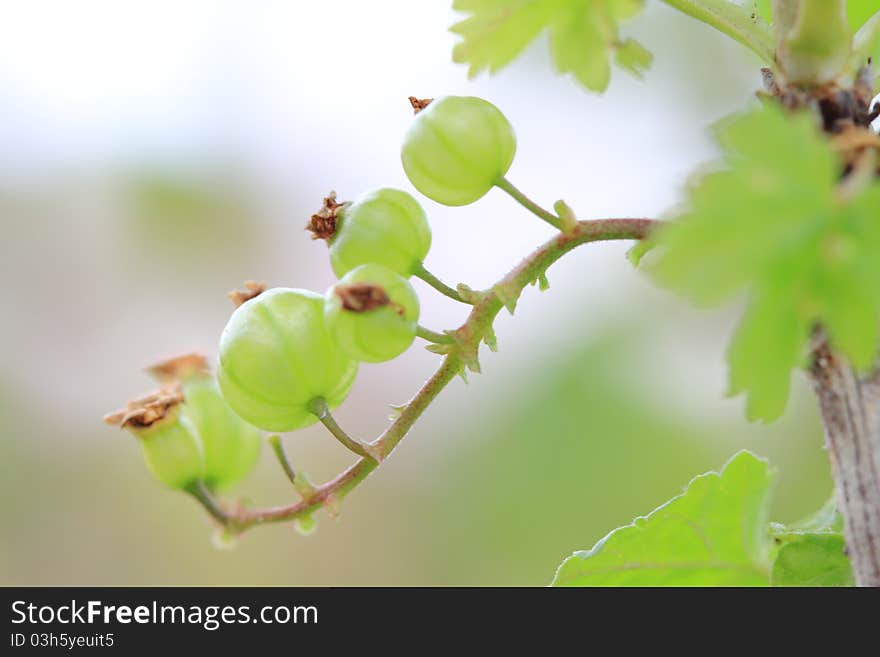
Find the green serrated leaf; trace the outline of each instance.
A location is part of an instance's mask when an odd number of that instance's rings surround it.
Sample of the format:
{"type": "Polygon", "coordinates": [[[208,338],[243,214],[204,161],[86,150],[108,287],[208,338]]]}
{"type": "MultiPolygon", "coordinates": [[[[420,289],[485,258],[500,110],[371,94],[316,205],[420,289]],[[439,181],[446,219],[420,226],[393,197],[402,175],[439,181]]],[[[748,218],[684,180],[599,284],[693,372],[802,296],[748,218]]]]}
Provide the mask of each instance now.
{"type": "Polygon", "coordinates": [[[575,79],[588,89],[600,92],[604,91],[610,82],[611,68],[609,57],[609,44],[613,39],[614,25],[603,16],[594,11],[587,3],[578,10],[572,10],[554,18],[551,28],[551,50],[557,70],[562,73],[571,73],[575,79]]]}
{"type": "Polygon", "coordinates": [[[750,421],[769,421],[779,417],[784,411],[789,393],[791,370],[803,362],[805,347],[810,331],[810,326],[804,322],[792,305],[793,299],[786,295],[787,287],[779,284],[775,289],[762,291],[751,303],[733,339],[728,352],[729,369],[729,395],[748,393],[747,416],[750,421]]]}
{"type": "Polygon", "coordinates": [[[766,461],[744,451],[734,456],[720,473],[708,473],[693,479],[683,494],[671,500],[645,517],[637,518],[633,524],[615,530],[587,552],[578,552],[562,563],[553,582],[553,586],[766,586],[768,582],[768,555],[770,547],[766,529],[767,498],[773,475],[766,461]]]}
{"type": "Polygon", "coordinates": [[[452,26],[451,30],[464,38],[453,48],[453,62],[469,64],[469,76],[473,77],[484,70],[494,72],[514,59],[550,22],[560,3],[554,0],[455,0],[452,9],[472,15],[452,26]]]}
{"type": "Polygon", "coordinates": [[[644,6],[643,0],[470,0],[456,0],[452,8],[471,15],[450,28],[463,38],[453,49],[454,62],[468,64],[471,78],[484,70],[492,73],[510,62],[544,30],[550,30],[552,57],[560,73],[570,73],[587,88],[594,91],[604,91],[611,77],[610,58],[614,54],[623,67],[639,75],[650,63],[650,53],[633,41],[620,39],[618,31],[620,22],[638,14],[644,6]]]}
{"type": "Polygon", "coordinates": [[[771,586],[852,586],[854,582],[851,565],[845,551],[845,541],[842,533],[843,521],[832,498],[819,511],[805,519],[788,527],[781,525],[773,526],[771,533],[778,547],[771,571],[771,586]]]}
{"type": "Polygon", "coordinates": [[[816,324],[827,328],[833,346],[860,368],[867,368],[875,361],[880,333],[880,184],[873,182],[849,199],[837,191],[842,165],[810,115],[792,115],[772,104],[722,123],[717,135],[725,151],[725,167],[702,177],[690,191],[687,207],[676,220],[651,237],[662,248],[652,270],[657,279],[703,305],[717,304],[745,291],[751,301],[729,351],[731,393],[747,393],[750,418],[771,421],[785,410],[791,370],[802,364],[809,337],[816,324]]]}
{"type": "Polygon", "coordinates": [[[854,582],[851,566],[845,552],[844,538],[838,534],[809,534],[798,537],[780,548],[771,569],[770,582],[772,586],[829,587],[852,586],[854,582]]]}

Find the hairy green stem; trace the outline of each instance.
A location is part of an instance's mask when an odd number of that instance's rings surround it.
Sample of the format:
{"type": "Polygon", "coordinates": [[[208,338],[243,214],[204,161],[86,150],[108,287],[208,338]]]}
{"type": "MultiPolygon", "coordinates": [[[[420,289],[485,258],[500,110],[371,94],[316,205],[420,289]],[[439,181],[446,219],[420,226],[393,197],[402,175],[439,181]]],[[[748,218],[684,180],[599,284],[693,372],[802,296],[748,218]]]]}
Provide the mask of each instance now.
{"type": "Polygon", "coordinates": [[[438,369],[405,406],[397,418],[376,441],[366,446],[359,445],[372,456],[364,456],[334,479],[316,487],[300,501],[290,505],[259,509],[242,508],[225,520],[216,518],[231,531],[239,533],[255,525],[288,521],[312,513],[325,505],[332,505],[338,502],[369,475],[391,453],[433,401],[453,378],[461,372],[466,362],[476,354],[480,343],[491,331],[494,318],[510,299],[516,299],[525,287],[545,273],[548,268],[565,254],[580,245],[592,242],[616,240],[639,240],[645,238],[656,222],[649,219],[606,219],[579,222],[568,232],[560,233],[529,255],[487,292],[480,293],[479,298],[466,320],[454,333],[454,342],[438,369]]]}
{"type": "Polygon", "coordinates": [[[451,337],[445,334],[433,331],[421,325],[418,325],[416,331],[416,335],[427,341],[438,344],[450,344],[454,341],[451,337]]]}
{"type": "Polygon", "coordinates": [[[296,488],[298,486],[297,475],[286,454],[279,435],[273,435],[269,437],[268,441],[282,469],[292,485],[296,488]]]}
{"type": "Polygon", "coordinates": [[[233,519],[222,507],[219,502],[213,495],[203,482],[197,481],[194,485],[186,490],[208,511],[211,516],[221,524],[226,525],[233,519]]]}
{"type": "Polygon", "coordinates": [[[507,193],[522,206],[535,215],[561,231],[564,227],[563,222],[559,217],[543,208],[529,198],[516,187],[505,177],[502,177],[494,184],[507,193]]]}
{"type": "Polygon", "coordinates": [[[439,292],[444,295],[456,301],[467,304],[468,302],[462,298],[458,291],[452,288],[444,283],[430,272],[420,263],[417,268],[413,273],[413,275],[425,282],[439,292]]]}
{"type": "Polygon", "coordinates": [[[775,42],[772,28],[751,10],[727,0],[662,0],[667,4],[676,9],[711,26],[749,48],[767,63],[773,65],[775,58],[775,42]]]}
{"type": "Polygon", "coordinates": [[[336,422],[331,413],[326,401],[323,397],[317,397],[309,402],[309,409],[338,441],[348,449],[357,455],[370,458],[370,453],[368,448],[348,435],[336,422]]]}

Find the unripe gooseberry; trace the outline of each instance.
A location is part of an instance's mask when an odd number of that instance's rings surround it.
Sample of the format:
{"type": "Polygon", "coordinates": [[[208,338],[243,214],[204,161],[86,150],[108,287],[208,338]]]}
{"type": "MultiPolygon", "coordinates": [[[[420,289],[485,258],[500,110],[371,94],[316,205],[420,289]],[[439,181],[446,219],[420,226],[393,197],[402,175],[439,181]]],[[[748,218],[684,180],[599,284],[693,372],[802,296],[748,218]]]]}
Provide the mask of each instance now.
{"type": "Polygon", "coordinates": [[[381,188],[362,195],[352,203],[338,204],[332,203],[328,210],[327,200],[323,209],[325,217],[314,215],[310,227],[315,235],[328,239],[332,269],[340,278],[356,267],[371,263],[380,264],[403,276],[409,277],[419,269],[431,246],[431,232],[424,211],[416,200],[407,192],[389,188],[381,188]]]}
{"type": "Polygon", "coordinates": [[[202,481],[211,491],[230,488],[244,478],[255,466],[262,443],[262,432],[242,419],[226,403],[209,371],[205,357],[200,354],[191,353],[166,360],[148,368],[148,372],[164,384],[178,383],[183,395],[182,415],[195,432],[201,443],[204,461],[202,481]]]}
{"type": "Polygon", "coordinates": [[[460,206],[474,202],[486,194],[508,171],[516,152],[516,140],[512,127],[502,112],[490,102],[477,97],[459,96],[446,96],[434,100],[418,113],[405,135],[401,152],[402,163],[409,180],[421,193],[435,201],[450,206],[460,206]]]}
{"type": "Polygon", "coordinates": [[[327,331],[323,316],[323,297],[313,292],[298,289],[276,288],[267,291],[241,305],[232,315],[221,335],[219,351],[218,381],[224,398],[236,413],[249,423],[268,431],[288,431],[310,425],[319,419],[309,410],[310,401],[323,397],[330,408],[335,408],[343,401],[355,379],[357,362],[349,358],[338,346],[327,331]]]}
{"type": "Polygon", "coordinates": [[[328,329],[341,347],[351,358],[366,362],[381,362],[393,359],[407,349],[413,342],[416,332],[419,315],[419,302],[415,292],[407,280],[384,266],[375,264],[366,264],[352,270],[326,293],[324,304],[324,315],[328,329]]]}
{"type": "Polygon", "coordinates": [[[129,430],[137,437],[147,466],[156,479],[173,489],[192,490],[202,478],[204,471],[204,460],[200,442],[193,426],[181,412],[183,397],[179,385],[171,384],[129,403],[126,408],[105,416],[104,421],[129,430]]]}
{"type": "Polygon", "coordinates": [[[183,385],[185,400],[183,412],[193,425],[202,441],[204,456],[204,483],[209,489],[216,490],[228,489],[242,480],[255,467],[262,443],[262,432],[239,417],[224,400],[214,380],[208,377],[188,380],[183,385]]]}

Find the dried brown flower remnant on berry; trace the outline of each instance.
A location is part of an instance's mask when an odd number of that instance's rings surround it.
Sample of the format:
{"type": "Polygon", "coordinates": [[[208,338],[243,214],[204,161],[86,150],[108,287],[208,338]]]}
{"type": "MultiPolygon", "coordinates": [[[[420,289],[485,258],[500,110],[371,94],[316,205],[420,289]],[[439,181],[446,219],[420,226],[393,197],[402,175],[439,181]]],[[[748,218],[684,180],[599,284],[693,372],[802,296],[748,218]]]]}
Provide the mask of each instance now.
{"type": "Polygon", "coordinates": [[[312,215],[306,227],[312,234],[312,239],[320,239],[329,240],[335,234],[337,225],[337,217],[339,209],[347,204],[345,203],[337,203],[336,198],[336,193],[332,190],[324,199],[321,209],[316,213],[312,215]]]}
{"type": "Polygon", "coordinates": [[[429,98],[425,99],[420,99],[413,96],[409,96],[408,99],[412,107],[415,115],[417,114],[428,106],[434,99],[429,98]]]}
{"type": "Polygon", "coordinates": [[[341,301],[343,309],[353,312],[360,313],[367,312],[390,305],[402,316],[404,312],[403,308],[397,304],[392,303],[387,293],[382,287],[368,283],[353,283],[348,285],[337,285],[334,291],[341,301]]]}
{"type": "Polygon", "coordinates": [[[265,281],[261,281],[245,280],[243,290],[231,290],[228,294],[234,305],[238,307],[266,291],[267,285],[265,281]]]}
{"type": "Polygon", "coordinates": [[[165,386],[140,398],[129,401],[125,408],[106,415],[103,419],[105,423],[122,427],[146,428],[168,416],[177,406],[183,402],[183,396],[179,384],[174,383],[165,386]]]}
{"type": "Polygon", "coordinates": [[[161,361],[149,367],[145,371],[162,384],[181,381],[194,374],[208,374],[209,370],[206,357],[198,353],[192,352],[161,361]]]}

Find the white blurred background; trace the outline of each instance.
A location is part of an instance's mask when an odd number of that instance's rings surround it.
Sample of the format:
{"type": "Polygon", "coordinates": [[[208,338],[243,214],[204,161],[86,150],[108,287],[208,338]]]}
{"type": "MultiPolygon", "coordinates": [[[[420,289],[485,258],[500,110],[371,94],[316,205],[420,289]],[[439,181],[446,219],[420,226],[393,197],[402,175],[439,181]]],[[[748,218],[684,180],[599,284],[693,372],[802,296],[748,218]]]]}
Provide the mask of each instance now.
{"type": "MultiPolygon", "coordinates": [[[[325,246],[309,240],[302,227],[330,188],[346,200],[379,185],[412,191],[399,163],[399,143],[412,115],[407,96],[480,95],[500,106],[517,130],[518,152],[509,179],[546,206],[562,196],[581,217],[660,216],[677,203],[688,175],[716,153],[707,127],[748,103],[760,81],[758,62],[734,43],[656,2],[624,29],[655,52],[655,64],[643,82],[616,70],[609,93],[597,97],[553,71],[544,38],[500,74],[468,81],[465,68],[451,63],[450,1],[277,1],[0,1],[0,270],[5,282],[0,353],[0,584],[545,584],[561,558],[673,496],[688,479],[746,446],[770,458],[780,469],[776,513],[784,521],[817,506],[830,490],[818,423],[802,380],[786,418],[770,428],[746,425],[740,400],[726,400],[723,352],[737,312],[698,312],[653,286],[623,259],[627,244],[586,246],[550,270],[550,292],[527,291],[515,317],[498,318],[499,353],[483,355],[483,374],[453,383],[387,463],[346,501],[339,520],[320,517],[318,533],[305,539],[286,527],[256,530],[229,553],[211,548],[209,523],[191,501],[150,481],[130,436],[101,425],[100,416],[151,385],[142,368],[159,358],[195,348],[214,356],[217,338],[232,308],[224,294],[247,278],[324,291],[333,281],[325,246]]],[[[449,282],[487,287],[551,232],[498,190],[472,206],[449,209],[422,198],[435,235],[427,267],[449,282]]],[[[371,438],[387,424],[388,404],[407,400],[438,363],[418,344],[394,363],[365,367],[338,417],[351,433],[371,438]]],[[[347,465],[349,457],[317,427],[285,439],[297,465],[320,481],[347,465]]],[[[261,503],[286,501],[293,495],[267,451],[243,492],[261,503]]],[[[465,311],[419,283],[425,325],[437,329],[457,326],[465,311]]]]}

